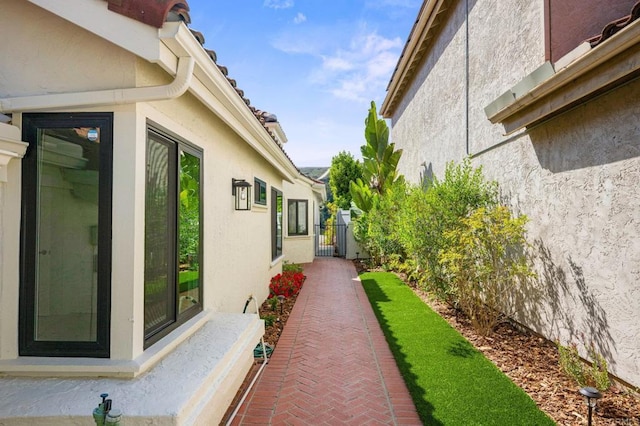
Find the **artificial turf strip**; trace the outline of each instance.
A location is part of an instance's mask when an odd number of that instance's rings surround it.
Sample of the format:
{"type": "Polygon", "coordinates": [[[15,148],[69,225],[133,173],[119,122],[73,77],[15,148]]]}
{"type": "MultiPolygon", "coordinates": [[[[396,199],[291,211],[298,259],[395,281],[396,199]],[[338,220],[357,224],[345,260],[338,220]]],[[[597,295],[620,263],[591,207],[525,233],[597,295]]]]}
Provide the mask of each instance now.
{"type": "Polygon", "coordinates": [[[360,279],[406,383],[423,423],[427,425],[509,425],[554,425],[553,421],[543,412],[539,410],[532,399],[499,370],[443,319],[426,305],[412,290],[393,274],[382,272],[362,273],[360,279]]]}

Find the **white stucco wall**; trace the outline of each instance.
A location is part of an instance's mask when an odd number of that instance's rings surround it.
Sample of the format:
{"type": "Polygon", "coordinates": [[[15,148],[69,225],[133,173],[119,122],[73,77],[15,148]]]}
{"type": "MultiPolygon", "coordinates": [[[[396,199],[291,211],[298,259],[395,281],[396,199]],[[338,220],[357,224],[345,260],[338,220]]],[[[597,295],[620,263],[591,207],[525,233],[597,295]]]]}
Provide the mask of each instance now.
{"type": "Polygon", "coordinates": [[[315,192],[309,186],[297,181],[295,185],[288,182],[284,182],[284,230],[283,228],[284,242],[283,251],[285,260],[292,263],[309,263],[313,262],[315,255],[315,249],[314,245],[315,237],[315,213],[319,208],[319,204],[321,200],[315,192]],[[301,236],[288,234],[288,200],[305,200],[308,202],[307,207],[307,225],[308,235],[301,236]]]}
{"type": "Polygon", "coordinates": [[[584,345],[592,344],[609,360],[611,372],[630,383],[640,385],[640,269],[640,190],[637,184],[640,174],[640,142],[636,117],[640,111],[640,83],[631,83],[530,131],[507,138],[501,125],[492,125],[486,118],[483,108],[544,62],[543,2],[479,0],[469,2],[469,75],[465,77],[466,2],[459,2],[401,103],[393,114],[391,140],[405,151],[400,164],[401,172],[411,181],[418,182],[425,163],[440,178],[447,160],[461,161],[467,154],[474,155],[474,166],[483,166],[486,177],[499,182],[503,194],[514,210],[529,216],[528,231],[539,279],[535,286],[517,296],[518,320],[549,338],[584,345]],[[468,111],[469,152],[466,151],[466,115],[468,111]]]}

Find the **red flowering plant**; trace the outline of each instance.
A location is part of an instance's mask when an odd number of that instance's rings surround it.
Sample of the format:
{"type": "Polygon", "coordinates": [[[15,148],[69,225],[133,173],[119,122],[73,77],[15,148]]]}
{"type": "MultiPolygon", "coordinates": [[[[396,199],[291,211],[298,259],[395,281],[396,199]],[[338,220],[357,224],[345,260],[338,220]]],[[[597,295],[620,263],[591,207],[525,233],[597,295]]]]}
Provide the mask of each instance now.
{"type": "Polygon", "coordinates": [[[270,297],[278,296],[281,295],[287,298],[298,294],[306,278],[304,274],[300,272],[290,271],[285,271],[272,277],[269,287],[270,291],[270,297]]]}

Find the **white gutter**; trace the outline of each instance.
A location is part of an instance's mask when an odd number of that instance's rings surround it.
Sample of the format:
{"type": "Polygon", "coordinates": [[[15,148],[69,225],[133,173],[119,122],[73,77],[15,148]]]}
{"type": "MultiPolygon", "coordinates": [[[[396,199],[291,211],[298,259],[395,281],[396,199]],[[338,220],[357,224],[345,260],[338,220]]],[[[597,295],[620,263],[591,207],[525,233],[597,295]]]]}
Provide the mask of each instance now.
{"type": "Polygon", "coordinates": [[[189,89],[194,69],[195,61],[193,57],[179,57],[177,68],[174,80],[170,84],[159,86],[139,87],[68,93],[64,93],[8,98],[0,99],[0,112],[38,111],[51,109],[89,106],[118,105],[171,99],[179,97],[189,89]]]}

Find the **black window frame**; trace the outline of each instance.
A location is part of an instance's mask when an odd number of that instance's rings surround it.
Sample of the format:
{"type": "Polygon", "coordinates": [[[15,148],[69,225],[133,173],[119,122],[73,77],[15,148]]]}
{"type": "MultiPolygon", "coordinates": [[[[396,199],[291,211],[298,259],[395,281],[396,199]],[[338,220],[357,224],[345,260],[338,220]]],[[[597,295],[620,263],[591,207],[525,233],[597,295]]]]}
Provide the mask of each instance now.
{"type": "Polygon", "coordinates": [[[304,199],[287,199],[287,210],[289,214],[287,216],[287,228],[289,236],[309,236],[308,218],[309,210],[309,204],[308,200],[304,199]],[[298,221],[299,205],[304,203],[305,207],[305,215],[304,232],[300,232],[300,224],[298,221]],[[290,220],[291,216],[290,211],[292,208],[292,204],[295,211],[295,231],[291,233],[291,225],[290,220]]]}
{"type": "Polygon", "coordinates": [[[271,189],[271,217],[272,239],[272,262],[282,256],[283,250],[283,230],[284,208],[283,192],[273,187],[271,189]],[[278,202],[280,202],[280,219],[278,223],[278,202]]]}
{"type": "Polygon", "coordinates": [[[263,206],[267,206],[267,186],[266,182],[256,177],[254,179],[254,204],[262,205],[263,206]]]}
{"type": "MultiPolygon", "coordinates": [[[[169,237],[173,243],[169,250],[170,257],[169,264],[173,269],[171,276],[174,292],[168,295],[167,304],[174,308],[173,317],[168,321],[147,330],[144,322],[142,326],[144,334],[144,349],[148,348],[187,321],[203,311],[203,299],[204,295],[202,275],[203,269],[203,207],[202,203],[204,192],[203,186],[204,168],[204,154],[202,149],[188,142],[174,133],[167,130],[152,121],[147,121],[147,137],[145,150],[148,150],[148,142],[150,135],[171,147],[170,152],[174,157],[170,160],[169,165],[173,170],[169,181],[171,185],[169,195],[174,201],[169,218],[174,221],[173,228],[167,230],[169,237]],[[179,216],[180,156],[181,150],[200,159],[200,175],[199,238],[199,249],[198,257],[200,276],[198,301],[183,313],[179,312],[180,299],[179,294],[179,264],[178,260],[179,238],[179,216]]],[[[145,157],[145,165],[149,159],[145,157]]],[[[147,252],[145,247],[145,257],[147,252]]]]}
{"type": "Polygon", "coordinates": [[[29,144],[22,162],[22,196],[19,305],[19,356],[110,358],[111,306],[112,228],[113,156],[113,113],[103,113],[23,113],[22,118],[22,138],[29,144]],[[35,340],[36,254],[37,223],[37,195],[38,151],[37,147],[38,129],[71,128],[76,127],[93,127],[100,128],[98,203],[98,218],[97,293],[96,340],[92,342],[82,341],[43,341],[35,340]]]}

